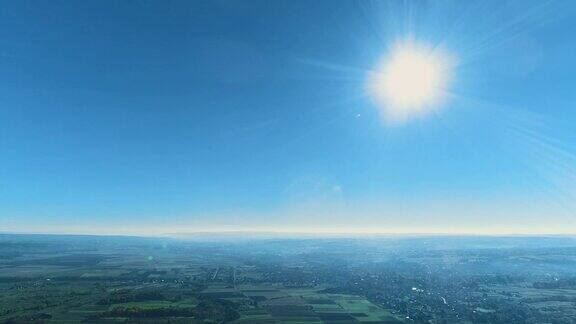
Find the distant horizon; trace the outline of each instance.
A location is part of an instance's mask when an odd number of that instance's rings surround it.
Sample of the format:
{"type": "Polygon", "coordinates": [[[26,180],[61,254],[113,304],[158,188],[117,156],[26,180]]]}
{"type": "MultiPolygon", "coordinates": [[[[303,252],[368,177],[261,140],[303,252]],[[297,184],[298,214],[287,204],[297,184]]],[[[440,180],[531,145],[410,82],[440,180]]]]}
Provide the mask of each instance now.
{"type": "Polygon", "coordinates": [[[576,237],[576,233],[524,232],[526,233],[502,232],[495,233],[481,232],[358,232],[345,231],[339,232],[302,231],[301,232],[289,231],[261,231],[224,230],[220,231],[196,231],[175,233],[115,232],[106,233],[100,232],[40,232],[0,231],[0,235],[36,235],[75,236],[109,236],[132,237],[169,238],[203,237],[211,235],[244,238],[251,235],[256,238],[269,237],[286,238],[309,237],[338,238],[371,237],[416,237],[420,236],[429,237],[472,237],[476,236],[481,237],[576,237]]]}

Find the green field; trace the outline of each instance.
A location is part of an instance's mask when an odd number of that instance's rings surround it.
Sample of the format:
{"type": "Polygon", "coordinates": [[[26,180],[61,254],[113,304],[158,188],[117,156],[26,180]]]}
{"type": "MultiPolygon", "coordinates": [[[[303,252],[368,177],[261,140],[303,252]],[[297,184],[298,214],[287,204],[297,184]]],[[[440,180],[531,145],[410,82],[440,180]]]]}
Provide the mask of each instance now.
{"type": "Polygon", "coordinates": [[[239,262],[230,256],[211,256],[209,261],[204,254],[191,255],[146,249],[128,251],[124,249],[111,249],[103,253],[84,253],[68,252],[45,255],[40,258],[35,255],[26,255],[6,264],[0,264],[0,322],[15,323],[67,323],[92,322],[158,322],[215,323],[226,322],[249,323],[311,323],[396,322],[396,318],[387,311],[358,296],[322,293],[327,286],[303,287],[286,286],[280,283],[264,279],[262,268],[239,262]]]}

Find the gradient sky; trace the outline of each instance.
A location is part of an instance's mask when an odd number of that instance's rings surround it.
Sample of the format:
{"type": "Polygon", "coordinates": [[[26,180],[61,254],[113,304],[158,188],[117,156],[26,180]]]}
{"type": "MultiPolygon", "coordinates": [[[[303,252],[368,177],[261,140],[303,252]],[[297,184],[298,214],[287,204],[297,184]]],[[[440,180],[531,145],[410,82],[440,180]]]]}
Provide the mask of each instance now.
{"type": "Polygon", "coordinates": [[[534,233],[576,233],[576,159],[574,155],[576,144],[576,3],[572,1],[268,1],[3,1],[0,10],[0,232],[165,233],[217,230],[257,230],[345,232],[534,233]],[[384,121],[378,107],[366,94],[366,77],[395,42],[410,38],[419,43],[445,50],[455,57],[450,95],[445,104],[433,114],[395,125],[384,121]]]}

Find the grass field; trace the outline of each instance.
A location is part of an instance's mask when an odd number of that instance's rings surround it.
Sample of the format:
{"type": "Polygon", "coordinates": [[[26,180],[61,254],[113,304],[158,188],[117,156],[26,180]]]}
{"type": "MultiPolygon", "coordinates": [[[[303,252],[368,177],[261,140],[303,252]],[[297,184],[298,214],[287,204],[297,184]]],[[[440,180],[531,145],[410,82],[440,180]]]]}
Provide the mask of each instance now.
{"type": "Polygon", "coordinates": [[[241,263],[230,257],[213,256],[209,261],[205,255],[186,255],[146,249],[130,252],[111,249],[108,253],[80,253],[76,251],[50,254],[41,256],[25,255],[0,264],[0,322],[10,319],[14,322],[77,323],[90,319],[97,322],[122,322],[130,318],[139,322],[152,321],[147,317],[168,313],[177,315],[157,317],[155,321],[161,321],[161,318],[186,322],[220,322],[212,315],[204,313],[205,320],[197,321],[196,309],[203,300],[214,301],[215,312],[224,312],[231,307],[237,310],[238,316],[236,323],[315,323],[392,322],[397,321],[394,316],[361,297],[322,293],[326,286],[306,287],[286,287],[282,284],[265,281],[258,267],[241,263]]]}
{"type": "Polygon", "coordinates": [[[375,305],[362,297],[339,294],[329,294],[323,293],[321,288],[317,289],[297,289],[285,288],[256,290],[252,287],[238,289],[248,298],[258,300],[258,306],[242,312],[241,322],[249,323],[251,321],[265,322],[270,321],[277,323],[350,323],[354,322],[369,323],[392,323],[401,321],[389,312],[375,305]]]}

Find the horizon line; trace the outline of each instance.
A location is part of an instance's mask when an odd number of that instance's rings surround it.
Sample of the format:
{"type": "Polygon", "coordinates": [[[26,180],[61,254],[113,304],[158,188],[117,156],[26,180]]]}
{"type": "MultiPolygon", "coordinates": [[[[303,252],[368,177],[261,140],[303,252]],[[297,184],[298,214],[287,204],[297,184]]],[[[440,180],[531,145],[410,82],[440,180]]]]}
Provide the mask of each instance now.
{"type": "Polygon", "coordinates": [[[94,236],[127,237],[160,238],[181,238],[198,236],[213,235],[232,236],[255,235],[260,237],[264,236],[289,237],[299,236],[304,237],[314,236],[321,237],[340,237],[340,238],[353,237],[396,236],[394,237],[413,236],[479,236],[492,237],[515,236],[553,236],[576,237],[576,233],[544,232],[468,232],[464,231],[460,232],[369,232],[355,231],[339,232],[335,231],[331,232],[313,231],[289,231],[257,230],[253,231],[245,230],[216,230],[212,231],[175,232],[157,233],[147,233],[143,232],[137,233],[133,232],[115,233],[111,232],[105,233],[80,231],[62,232],[40,231],[0,231],[0,235],[42,235],[65,236],[94,236]]]}

